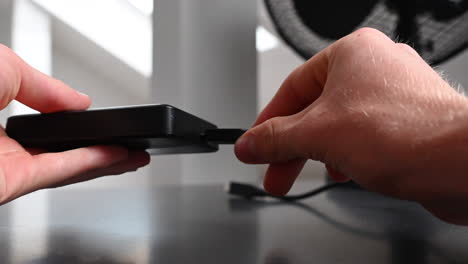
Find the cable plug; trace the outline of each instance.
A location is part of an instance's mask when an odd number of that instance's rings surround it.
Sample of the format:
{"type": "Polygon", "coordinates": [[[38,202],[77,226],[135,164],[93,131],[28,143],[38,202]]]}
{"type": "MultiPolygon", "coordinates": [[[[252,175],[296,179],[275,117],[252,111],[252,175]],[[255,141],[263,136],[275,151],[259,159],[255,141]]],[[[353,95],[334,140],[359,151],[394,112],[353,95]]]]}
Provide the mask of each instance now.
{"type": "Polygon", "coordinates": [[[219,128],[215,128],[217,129],[209,129],[207,130],[201,135],[206,141],[217,144],[235,144],[238,138],[242,136],[246,131],[247,130],[241,129],[219,128]]]}
{"type": "Polygon", "coordinates": [[[230,194],[236,196],[245,197],[243,198],[251,199],[255,197],[260,197],[269,196],[266,192],[259,188],[255,186],[249,184],[245,184],[236,182],[228,182],[225,186],[225,191],[230,194]]]}

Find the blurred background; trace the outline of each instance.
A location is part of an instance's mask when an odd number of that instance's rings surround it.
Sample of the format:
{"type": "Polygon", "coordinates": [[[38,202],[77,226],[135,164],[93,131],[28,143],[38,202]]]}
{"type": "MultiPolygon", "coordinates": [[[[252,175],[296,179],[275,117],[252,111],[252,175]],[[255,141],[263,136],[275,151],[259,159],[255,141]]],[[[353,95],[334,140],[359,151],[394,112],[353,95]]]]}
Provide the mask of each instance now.
{"type": "MultiPolygon", "coordinates": [[[[191,1],[111,0],[94,1],[90,0],[3,0],[0,4],[0,42],[10,47],[34,67],[63,81],[74,88],[91,96],[92,108],[155,103],[170,103],[223,127],[249,127],[258,112],[266,105],[287,75],[304,60],[282,42],[275,29],[262,1],[243,0],[238,3],[203,1],[191,1]]],[[[150,166],[124,176],[104,178],[66,188],[103,188],[138,185],[219,183],[231,180],[259,182],[265,168],[240,164],[232,154],[232,146],[221,148],[220,153],[173,156],[153,156],[150,166]]],[[[468,53],[464,52],[437,68],[446,73],[449,79],[468,87],[468,53]]],[[[305,180],[324,175],[323,165],[310,161],[299,180],[305,180]]],[[[33,110],[16,103],[0,113],[3,125],[9,115],[28,113],[33,110]]]]}

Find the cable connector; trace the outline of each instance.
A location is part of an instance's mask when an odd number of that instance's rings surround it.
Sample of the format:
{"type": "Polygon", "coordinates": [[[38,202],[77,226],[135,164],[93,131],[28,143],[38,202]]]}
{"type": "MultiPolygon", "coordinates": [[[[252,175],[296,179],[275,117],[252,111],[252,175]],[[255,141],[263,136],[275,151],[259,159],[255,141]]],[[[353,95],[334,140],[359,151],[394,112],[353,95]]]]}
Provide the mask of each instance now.
{"type": "Polygon", "coordinates": [[[239,183],[235,182],[228,182],[225,186],[225,191],[230,194],[236,196],[240,196],[249,199],[256,197],[261,197],[269,195],[266,192],[259,188],[255,186],[248,184],[239,183]]]}
{"type": "Polygon", "coordinates": [[[217,128],[215,129],[209,129],[207,130],[201,135],[206,141],[217,144],[235,144],[238,138],[239,138],[247,131],[243,129],[217,128]]]}

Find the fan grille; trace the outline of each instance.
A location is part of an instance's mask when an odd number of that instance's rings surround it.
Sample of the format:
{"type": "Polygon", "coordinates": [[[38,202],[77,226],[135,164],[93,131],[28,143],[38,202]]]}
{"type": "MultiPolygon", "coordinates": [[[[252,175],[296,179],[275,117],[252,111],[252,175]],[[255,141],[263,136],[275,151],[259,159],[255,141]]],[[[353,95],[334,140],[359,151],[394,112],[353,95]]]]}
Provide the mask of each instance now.
{"type": "MultiPolygon", "coordinates": [[[[418,51],[425,60],[433,64],[437,64],[455,55],[468,46],[468,11],[457,17],[442,21],[437,21],[429,14],[422,14],[418,16],[416,22],[419,29],[420,42],[422,45],[418,47],[418,51]]],[[[293,0],[265,0],[269,12],[274,22],[279,33],[290,46],[294,49],[302,56],[307,59],[337,40],[322,37],[304,24],[296,11],[293,0]]],[[[363,27],[370,27],[375,28],[383,32],[395,41],[400,41],[399,37],[395,33],[398,21],[398,17],[396,13],[388,8],[384,1],[379,1],[374,7],[367,17],[355,29],[363,27]]]]}

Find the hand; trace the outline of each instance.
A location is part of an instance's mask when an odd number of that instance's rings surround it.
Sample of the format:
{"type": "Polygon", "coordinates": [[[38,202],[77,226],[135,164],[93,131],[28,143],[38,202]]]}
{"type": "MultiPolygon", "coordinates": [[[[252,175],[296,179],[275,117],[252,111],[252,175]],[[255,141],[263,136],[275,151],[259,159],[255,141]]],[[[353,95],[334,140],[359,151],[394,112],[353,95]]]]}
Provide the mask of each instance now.
{"type": "MultiPolygon", "coordinates": [[[[149,156],[145,151],[131,152],[122,147],[112,146],[96,146],[83,148],[57,153],[45,153],[39,150],[26,150],[18,143],[6,135],[4,130],[0,128],[0,203],[3,204],[20,196],[42,188],[55,187],[91,179],[104,175],[119,174],[136,169],[149,163],[149,156]]],[[[87,109],[91,103],[89,97],[75,91],[61,82],[43,74],[29,66],[5,46],[0,46],[0,109],[4,109],[11,101],[15,99],[41,112],[51,112],[69,110],[80,110],[87,109]]]]}
{"type": "Polygon", "coordinates": [[[236,144],[235,153],[241,161],[253,164],[266,163],[270,165],[265,176],[264,185],[266,190],[276,195],[283,195],[288,192],[307,159],[322,161],[329,167],[331,176],[338,181],[354,180],[367,189],[403,199],[417,201],[438,217],[454,223],[468,224],[468,100],[456,91],[445,81],[408,45],[395,43],[382,33],[372,29],[361,29],[336,42],[298,68],[288,77],[272,100],[259,116],[254,125],[236,144]]]}

